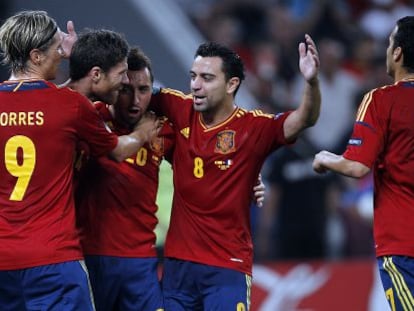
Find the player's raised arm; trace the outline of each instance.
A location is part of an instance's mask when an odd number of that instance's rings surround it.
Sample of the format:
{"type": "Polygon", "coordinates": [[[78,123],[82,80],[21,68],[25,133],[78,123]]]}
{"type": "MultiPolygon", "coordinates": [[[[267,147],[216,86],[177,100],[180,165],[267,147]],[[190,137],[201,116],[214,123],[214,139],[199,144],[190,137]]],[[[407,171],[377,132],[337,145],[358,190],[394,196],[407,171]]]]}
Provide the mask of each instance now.
{"type": "Polygon", "coordinates": [[[321,101],[321,97],[318,79],[318,75],[320,64],[318,53],[315,43],[307,33],[305,36],[305,42],[301,42],[299,45],[299,54],[300,58],[299,63],[300,70],[306,82],[302,101],[299,107],[289,115],[284,124],[284,134],[286,139],[289,140],[295,139],[300,132],[306,128],[314,125],[318,119],[319,115],[321,101]]]}

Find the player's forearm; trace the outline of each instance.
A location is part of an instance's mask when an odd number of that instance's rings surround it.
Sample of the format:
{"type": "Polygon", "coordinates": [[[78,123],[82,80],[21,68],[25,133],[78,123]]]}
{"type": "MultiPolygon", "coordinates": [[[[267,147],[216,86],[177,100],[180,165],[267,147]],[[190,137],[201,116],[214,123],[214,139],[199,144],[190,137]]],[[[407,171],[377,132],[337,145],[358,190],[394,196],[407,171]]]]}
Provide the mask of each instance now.
{"type": "Polygon", "coordinates": [[[314,125],[317,121],[319,116],[320,110],[321,100],[321,96],[318,79],[316,77],[311,80],[306,82],[303,96],[302,101],[300,105],[296,110],[292,112],[286,120],[284,125],[284,129],[285,139],[290,140],[296,138],[299,133],[305,129],[314,125]]]}
{"type": "Polygon", "coordinates": [[[306,128],[315,125],[319,117],[320,112],[321,100],[321,94],[319,85],[319,81],[317,76],[309,81],[306,81],[304,93],[302,102],[299,108],[303,118],[303,124],[304,128],[306,128]]]}
{"type": "Polygon", "coordinates": [[[118,162],[122,162],[122,161],[136,153],[146,142],[142,135],[136,132],[132,132],[132,133],[128,135],[118,136],[118,143],[114,150],[110,154],[111,157],[118,162]]]}
{"type": "Polygon", "coordinates": [[[316,165],[325,169],[350,177],[356,178],[360,178],[366,175],[370,170],[370,168],[359,162],[346,159],[341,155],[337,155],[326,151],[322,151],[316,155],[315,159],[316,165]]]}

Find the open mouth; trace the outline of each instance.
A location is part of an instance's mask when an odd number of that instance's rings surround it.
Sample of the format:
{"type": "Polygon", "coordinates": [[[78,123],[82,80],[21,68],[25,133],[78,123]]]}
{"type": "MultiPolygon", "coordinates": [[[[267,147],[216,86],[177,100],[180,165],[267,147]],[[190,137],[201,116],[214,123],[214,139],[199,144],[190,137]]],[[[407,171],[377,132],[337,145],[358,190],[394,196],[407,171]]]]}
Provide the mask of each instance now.
{"type": "Polygon", "coordinates": [[[136,107],[132,107],[128,109],[128,113],[133,116],[135,116],[139,114],[141,110],[140,108],[136,107]]]}
{"type": "Polygon", "coordinates": [[[204,99],[206,98],[205,96],[201,96],[193,95],[193,102],[196,104],[200,104],[204,103],[204,99]]]}

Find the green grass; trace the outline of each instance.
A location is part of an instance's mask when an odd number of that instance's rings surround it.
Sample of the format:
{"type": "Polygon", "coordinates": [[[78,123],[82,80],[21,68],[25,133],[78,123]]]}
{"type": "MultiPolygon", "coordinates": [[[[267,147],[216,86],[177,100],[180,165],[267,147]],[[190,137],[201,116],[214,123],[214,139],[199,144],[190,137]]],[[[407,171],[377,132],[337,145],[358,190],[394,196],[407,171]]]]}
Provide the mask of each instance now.
{"type": "Polygon", "coordinates": [[[159,222],[155,230],[157,237],[157,246],[162,246],[164,243],[169,224],[171,208],[173,191],[173,187],[172,170],[171,165],[166,161],[162,161],[160,168],[159,179],[159,186],[157,198],[157,202],[158,208],[157,215],[159,222]]]}

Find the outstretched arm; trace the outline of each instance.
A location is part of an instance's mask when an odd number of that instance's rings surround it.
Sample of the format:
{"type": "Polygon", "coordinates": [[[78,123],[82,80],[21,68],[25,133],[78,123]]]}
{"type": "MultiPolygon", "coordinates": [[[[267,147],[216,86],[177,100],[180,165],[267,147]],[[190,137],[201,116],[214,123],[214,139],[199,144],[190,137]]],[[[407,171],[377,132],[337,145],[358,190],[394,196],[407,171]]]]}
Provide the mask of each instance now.
{"type": "Polygon", "coordinates": [[[370,168],[359,162],[355,161],[349,160],[340,155],[335,154],[327,151],[322,151],[315,155],[313,163],[313,169],[318,173],[324,173],[330,170],[331,171],[350,177],[357,178],[361,178],[370,172],[370,168]]]}
{"type": "Polygon", "coordinates": [[[300,132],[306,128],[314,125],[319,117],[321,98],[318,79],[318,75],[320,63],[317,49],[315,43],[307,33],[305,36],[305,42],[301,42],[299,45],[299,54],[300,58],[299,63],[300,70],[306,82],[302,101],[299,107],[288,116],[284,123],[284,135],[287,140],[292,140],[296,138],[300,132]]]}

